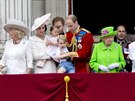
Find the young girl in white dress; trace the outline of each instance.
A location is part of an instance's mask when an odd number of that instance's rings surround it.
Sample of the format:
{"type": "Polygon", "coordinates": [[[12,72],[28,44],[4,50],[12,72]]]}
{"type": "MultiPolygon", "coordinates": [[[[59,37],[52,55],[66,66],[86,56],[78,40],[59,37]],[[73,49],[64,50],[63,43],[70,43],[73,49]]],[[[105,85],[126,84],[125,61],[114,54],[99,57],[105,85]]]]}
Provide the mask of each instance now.
{"type": "Polygon", "coordinates": [[[47,42],[47,54],[51,57],[57,62],[59,61],[57,60],[54,59],[56,58],[53,58],[55,54],[58,47],[58,39],[60,32],[60,31],[57,27],[51,26],[50,29],[50,35],[47,42]]]}

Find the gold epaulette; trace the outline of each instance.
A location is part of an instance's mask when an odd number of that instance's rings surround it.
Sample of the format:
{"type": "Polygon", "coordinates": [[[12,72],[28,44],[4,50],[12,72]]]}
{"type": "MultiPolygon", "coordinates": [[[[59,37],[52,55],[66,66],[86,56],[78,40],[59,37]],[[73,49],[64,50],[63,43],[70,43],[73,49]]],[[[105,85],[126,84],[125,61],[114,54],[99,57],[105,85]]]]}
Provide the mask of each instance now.
{"type": "Polygon", "coordinates": [[[80,29],[87,32],[88,33],[92,33],[90,31],[83,28],[80,29]]]}

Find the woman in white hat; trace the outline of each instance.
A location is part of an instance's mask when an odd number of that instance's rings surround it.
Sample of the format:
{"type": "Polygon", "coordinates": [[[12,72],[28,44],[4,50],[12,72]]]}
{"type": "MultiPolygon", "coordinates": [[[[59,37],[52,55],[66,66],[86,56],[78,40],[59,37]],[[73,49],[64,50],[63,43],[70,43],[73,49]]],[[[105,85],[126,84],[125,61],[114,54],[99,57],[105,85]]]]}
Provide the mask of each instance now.
{"type": "Polygon", "coordinates": [[[36,35],[29,38],[30,41],[32,45],[32,50],[34,58],[35,65],[34,72],[35,73],[56,73],[56,65],[54,61],[54,60],[51,59],[49,55],[47,55],[46,50],[47,44],[46,46],[47,40],[49,36],[45,33],[47,29],[47,27],[46,27],[49,22],[50,18],[50,15],[52,14],[49,13],[45,15],[37,18],[34,21],[34,23],[32,27],[32,31],[36,31],[36,35]],[[45,61],[42,61],[43,60],[45,61]]]}
{"type": "Polygon", "coordinates": [[[29,32],[28,28],[27,27],[22,21],[14,19],[10,20],[9,21],[4,27],[4,30],[8,33],[11,38],[11,39],[6,42],[4,52],[2,58],[0,62],[0,69],[1,73],[12,74],[28,74],[32,72],[33,64],[32,49],[31,51],[30,43],[27,39],[26,36],[29,32]]]}

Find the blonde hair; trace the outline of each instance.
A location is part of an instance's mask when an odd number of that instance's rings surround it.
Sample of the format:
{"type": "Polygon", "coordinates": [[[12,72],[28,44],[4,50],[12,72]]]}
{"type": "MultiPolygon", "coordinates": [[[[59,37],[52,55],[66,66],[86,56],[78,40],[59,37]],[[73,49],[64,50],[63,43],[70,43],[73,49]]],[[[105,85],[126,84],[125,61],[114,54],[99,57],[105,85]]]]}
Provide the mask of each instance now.
{"type": "Polygon", "coordinates": [[[67,42],[66,36],[64,35],[59,35],[58,39],[58,43],[60,41],[67,42]]]}
{"type": "Polygon", "coordinates": [[[27,35],[22,31],[17,29],[13,30],[15,31],[19,39],[21,39],[25,37],[27,35]]]}

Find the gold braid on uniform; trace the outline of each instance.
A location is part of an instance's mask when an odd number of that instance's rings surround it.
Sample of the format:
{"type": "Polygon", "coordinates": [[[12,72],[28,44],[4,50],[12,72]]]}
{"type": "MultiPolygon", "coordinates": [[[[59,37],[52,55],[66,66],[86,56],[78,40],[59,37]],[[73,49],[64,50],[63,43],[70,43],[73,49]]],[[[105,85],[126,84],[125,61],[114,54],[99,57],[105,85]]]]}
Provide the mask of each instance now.
{"type": "Polygon", "coordinates": [[[73,46],[72,47],[72,52],[77,51],[77,41],[75,35],[76,34],[74,34],[71,40],[71,44],[66,45],[69,47],[73,46]]]}
{"type": "Polygon", "coordinates": [[[83,28],[80,29],[88,33],[92,33],[90,31],[83,28]]]}
{"type": "Polygon", "coordinates": [[[70,45],[68,42],[67,47],[71,47],[72,45],[72,50],[70,51],[75,52],[77,51],[77,41],[75,35],[81,30],[79,29],[80,27],[79,25],[77,29],[73,34],[73,37],[72,37],[70,45]]]}

